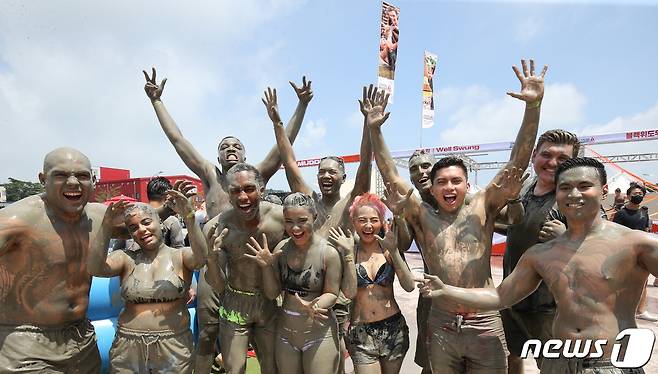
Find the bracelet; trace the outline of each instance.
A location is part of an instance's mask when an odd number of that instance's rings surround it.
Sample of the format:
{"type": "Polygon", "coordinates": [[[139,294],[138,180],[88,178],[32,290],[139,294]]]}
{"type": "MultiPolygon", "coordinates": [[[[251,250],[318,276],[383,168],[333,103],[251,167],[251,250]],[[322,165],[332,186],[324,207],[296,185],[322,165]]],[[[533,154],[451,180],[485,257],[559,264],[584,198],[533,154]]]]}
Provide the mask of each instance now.
{"type": "Polygon", "coordinates": [[[343,257],[346,263],[347,262],[354,261],[354,256],[350,254],[351,255],[346,255],[343,257]]]}
{"type": "Polygon", "coordinates": [[[526,108],[527,109],[532,109],[540,107],[540,106],[542,102],[543,101],[539,100],[531,103],[527,103],[526,108]]]}

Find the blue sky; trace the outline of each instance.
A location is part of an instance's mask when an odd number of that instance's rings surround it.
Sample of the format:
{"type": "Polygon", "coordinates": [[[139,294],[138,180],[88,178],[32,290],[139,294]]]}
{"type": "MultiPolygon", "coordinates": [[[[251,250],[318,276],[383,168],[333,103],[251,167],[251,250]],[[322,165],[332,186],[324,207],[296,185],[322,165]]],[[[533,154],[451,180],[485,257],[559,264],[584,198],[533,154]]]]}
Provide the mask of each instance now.
{"type": "MultiPolygon", "coordinates": [[[[209,160],[215,160],[217,140],[230,133],[239,136],[246,145],[249,160],[257,163],[274,143],[273,133],[259,96],[268,84],[280,89],[279,107],[287,119],[297,102],[287,82],[309,76],[316,91],[295,149],[298,158],[358,153],[362,119],[356,102],[362,85],[376,81],[380,1],[340,1],[142,2],[118,1],[99,4],[71,0],[58,2],[1,2],[0,7],[0,129],[7,140],[0,149],[0,182],[10,177],[35,180],[45,153],[58,146],[74,146],[89,155],[93,164],[131,169],[134,177],[163,174],[190,174],[162,132],[143,90],[141,70],[154,65],[168,81],[163,100],[185,135],[209,160]]],[[[424,145],[467,144],[513,140],[520,123],[524,105],[504,95],[520,86],[510,67],[524,57],[534,57],[538,64],[550,64],[540,130],[561,127],[584,135],[658,127],[657,63],[658,59],[658,2],[652,1],[528,1],[393,1],[401,8],[395,103],[388,106],[392,114],[383,131],[392,150],[412,148],[419,144],[423,50],[428,50],[440,56],[435,78],[436,102],[436,126],[423,132],[424,145]]],[[[605,155],[656,150],[656,142],[594,147],[605,155]]],[[[623,165],[657,182],[656,162],[623,165]]],[[[272,188],[287,188],[283,172],[270,182],[272,188]]],[[[490,154],[489,159],[505,160],[507,153],[490,154]]],[[[314,183],[313,170],[306,170],[310,182],[314,183]]],[[[487,174],[483,174],[478,182],[486,184],[487,174]]]]}

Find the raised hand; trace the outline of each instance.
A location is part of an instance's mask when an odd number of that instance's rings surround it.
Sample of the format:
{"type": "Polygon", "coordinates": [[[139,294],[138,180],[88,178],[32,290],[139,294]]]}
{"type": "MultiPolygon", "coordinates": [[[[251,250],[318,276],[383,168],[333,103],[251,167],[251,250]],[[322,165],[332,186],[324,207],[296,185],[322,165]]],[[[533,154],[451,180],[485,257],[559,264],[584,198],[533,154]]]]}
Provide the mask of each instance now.
{"type": "Polygon", "coordinates": [[[123,217],[125,210],[129,207],[135,205],[125,200],[122,200],[118,202],[112,202],[107,208],[104,215],[103,222],[114,225],[120,223],[118,222],[123,222],[123,217]]]}
{"type": "Polygon", "coordinates": [[[307,315],[309,320],[326,320],[329,318],[326,314],[329,310],[322,308],[318,307],[317,304],[321,298],[318,297],[309,302],[304,300],[297,294],[295,294],[297,300],[300,304],[302,308],[304,313],[307,315]]]}
{"type": "Polygon", "coordinates": [[[184,218],[189,215],[193,215],[195,211],[193,203],[191,198],[189,198],[181,192],[174,189],[166,191],[166,202],[167,206],[171,209],[177,214],[184,218]]]}
{"type": "Polygon", "coordinates": [[[215,232],[211,239],[212,246],[212,250],[209,252],[208,256],[213,258],[219,265],[220,269],[224,269],[227,261],[227,255],[223,248],[223,243],[229,232],[229,228],[225,228],[219,233],[215,232]]]}
{"type": "Polygon", "coordinates": [[[374,95],[374,99],[367,97],[361,106],[362,113],[364,113],[366,117],[366,125],[371,128],[380,127],[388,118],[391,112],[385,112],[390,94],[386,94],[382,91],[375,88],[375,92],[371,93],[374,95]]]}
{"type": "Polygon", "coordinates": [[[332,227],[329,230],[329,235],[327,239],[330,244],[340,252],[343,256],[354,255],[355,242],[355,238],[349,230],[346,230],[346,234],[340,227],[336,228],[332,227]]]}
{"type": "Polygon", "coordinates": [[[395,216],[398,216],[404,214],[404,210],[408,203],[413,192],[413,188],[410,188],[408,192],[403,196],[399,191],[396,185],[395,185],[390,182],[386,183],[386,188],[384,192],[385,197],[381,199],[382,201],[395,216]]]}
{"type": "Polygon", "coordinates": [[[436,276],[427,274],[424,274],[424,280],[418,284],[419,291],[422,296],[428,298],[437,297],[441,295],[443,290],[445,287],[444,283],[436,276]]]}
{"type": "Polygon", "coordinates": [[[264,91],[264,98],[262,98],[262,101],[266,107],[268,115],[271,120],[274,124],[282,124],[279,112],[278,111],[277,96],[276,89],[271,89],[273,88],[268,87],[266,91],[264,91]]]}
{"type": "Polygon", "coordinates": [[[368,86],[364,86],[363,89],[362,99],[358,101],[360,106],[360,110],[364,117],[367,116],[368,112],[366,109],[366,105],[368,105],[368,109],[372,109],[372,104],[376,101],[378,94],[381,95],[383,91],[379,90],[371,84],[368,86]],[[370,103],[367,103],[368,99],[370,99],[370,103]]]}
{"type": "Polygon", "coordinates": [[[146,83],[144,88],[147,95],[152,102],[160,100],[163,91],[167,80],[165,77],[161,82],[159,86],[157,85],[156,80],[156,69],[152,66],[152,77],[149,77],[148,73],[143,70],[144,75],[146,80],[146,83]]]}
{"type": "Polygon", "coordinates": [[[388,258],[391,252],[398,250],[397,235],[397,231],[394,223],[390,229],[388,230],[383,238],[376,234],[375,237],[379,243],[384,252],[384,255],[388,258]]]}
{"type": "Polygon", "coordinates": [[[523,74],[520,72],[517,66],[512,66],[512,68],[521,83],[521,93],[507,92],[508,95],[523,101],[529,104],[534,103],[540,103],[544,94],[544,77],[549,66],[544,65],[543,69],[539,76],[535,76],[535,63],[533,59],[529,59],[530,66],[529,70],[526,60],[521,60],[523,72],[523,74]]]}
{"type": "Polygon", "coordinates": [[[309,79],[308,83],[304,75],[302,81],[302,88],[298,87],[294,82],[290,81],[289,82],[295,91],[300,102],[307,104],[312,100],[313,96],[311,85],[312,82],[309,79]]]}
{"type": "Polygon", "coordinates": [[[263,233],[262,237],[263,243],[262,247],[252,236],[250,239],[250,243],[245,244],[249,250],[253,255],[247,254],[243,254],[244,257],[254,261],[261,267],[274,266],[278,258],[282,254],[282,250],[276,253],[273,253],[269,250],[266,235],[263,233]]]}
{"type": "Polygon", "coordinates": [[[507,199],[513,199],[517,198],[525,180],[530,176],[527,174],[523,175],[523,170],[513,167],[510,169],[504,169],[503,174],[499,180],[499,184],[493,182],[492,185],[498,191],[495,193],[499,194],[507,199]]]}
{"type": "Polygon", "coordinates": [[[561,221],[557,220],[552,220],[545,222],[540,231],[538,238],[540,242],[546,242],[551,240],[561,235],[565,232],[567,228],[561,221]]]}

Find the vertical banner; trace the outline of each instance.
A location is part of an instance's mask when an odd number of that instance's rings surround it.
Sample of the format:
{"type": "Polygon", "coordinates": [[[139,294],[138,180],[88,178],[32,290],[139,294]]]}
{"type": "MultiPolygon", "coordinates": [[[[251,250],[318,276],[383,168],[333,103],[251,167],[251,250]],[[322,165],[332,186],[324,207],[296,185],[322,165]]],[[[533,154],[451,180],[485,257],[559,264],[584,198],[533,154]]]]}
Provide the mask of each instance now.
{"type": "Polygon", "coordinates": [[[400,10],[399,8],[386,2],[382,2],[382,7],[380,31],[379,65],[378,70],[378,88],[383,90],[390,95],[389,103],[393,103],[394,81],[396,64],[399,33],[398,22],[400,10]]]}
{"type": "Polygon", "coordinates": [[[437,63],[437,55],[425,51],[424,56],[424,72],[422,92],[422,128],[431,128],[434,124],[434,108],[433,85],[433,78],[437,63]]]}

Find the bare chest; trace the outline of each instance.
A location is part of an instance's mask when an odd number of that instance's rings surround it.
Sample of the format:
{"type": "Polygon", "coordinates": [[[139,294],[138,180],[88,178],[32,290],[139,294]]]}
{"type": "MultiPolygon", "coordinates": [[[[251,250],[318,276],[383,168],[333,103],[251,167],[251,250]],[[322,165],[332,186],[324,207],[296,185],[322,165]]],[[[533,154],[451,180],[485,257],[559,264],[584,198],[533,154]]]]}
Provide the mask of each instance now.
{"type": "Polygon", "coordinates": [[[209,186],[204,186],[205,190],[206,206],[207,211],[210,217],[214,217],[227,210],[231,207],[229,199],[228,190],[226,185],[225,178],[222,176],[218,178],[217,182],[213,183],[209,186]]]}

